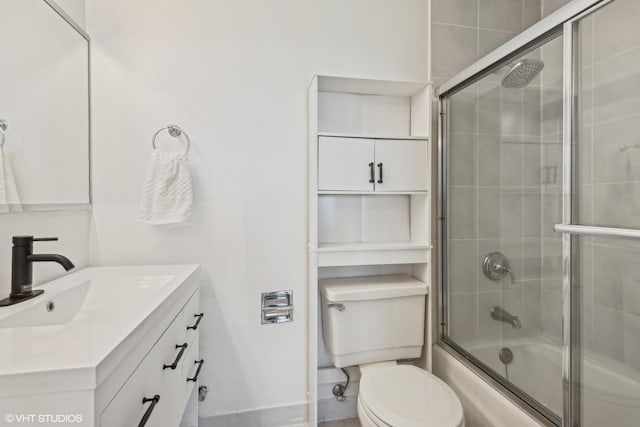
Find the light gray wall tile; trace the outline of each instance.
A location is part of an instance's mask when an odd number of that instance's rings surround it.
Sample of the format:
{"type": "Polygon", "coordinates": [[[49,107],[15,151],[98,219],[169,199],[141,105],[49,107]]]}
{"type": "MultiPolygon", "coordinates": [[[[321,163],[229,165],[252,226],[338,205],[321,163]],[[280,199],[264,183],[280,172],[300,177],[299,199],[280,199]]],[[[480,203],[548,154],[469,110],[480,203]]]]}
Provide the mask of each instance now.
{"type": "Polygon", "coordinates": [[[624,339],[623,316],[621,312],[596,304],[595,303],[593,317],[593,350],[605,356],[607,356],[619,361],[624,360],[624,339]]]}
{"type": "Polygon", "coordinates": [[[624,360],[627,364],[637,370],[640,370],[640,316],[633,314],[624,314],[623,321],[624,360]]]}
{"type": "Polygon", "coordinates": [[[523,26],[525,29],[529,27],[537,22],[541,19],[542,5],[542,0],[523,0],[523,8],[524,6],[523,15],[523,26]]]}
{"type": "Polygon", "coordinates": [[[478,35],[476,29],[442,24],[432,24],[432,75],[435,77],[451,77],[473,63],[477,57],[477,41],[478,35]]]}
{"type": "Polygon", "coordinates": [[[475,337],[477,333],[476,327],[477,323],[477,293],[460,293],[450,295],[450,304],[449,308],[450,324],[450,335],[456,340],[462,340],[475,337]]]}
{"type": "Polygon", "coordinates": [[[543,7],[542,10],[542,17],[545,17],[554,12],[561,7],[568,3],[571,0],[542,0],[543,7]]]}
{"type": "Polygon", "coordinates": [[[477,94],[477,88],[472,86],[457,93],[449,98],[448,114],[449,118],[449,124],[451,132],[456,133],[471,133],[475,134],[476,130],[476,111],[478,99],[477,94]]]}
{"type": "Polygon", "coordinates": [[[450,167],[450,181],[452,185],[467,186],[471,186],[476,185],[476,151],[475,140],[476,138],[474,134],[460,134],[450,133],[449,149],[450,167]]]}
{"type": "Polygon", "coordinates": [[[640,15],[640,2],[636,0],[616,0],[598,11],[594,16],[593,35],[593,47],[594,61],[598,61],[632,48],[640,46],[640,25],[638,25],[638,18],[640,15]]]}
{"type": "Polygon", "coordinates": [[[563,129],[563,89],[562,80],[559,80],[544,86],[541,93],[542,99],[542,124],[541,131],[543,136],[548,135],[560,135],[563,129]]]}
{"type": "Polygon", "coordinates": [[[500,106],[501,95],[500,92],[500,83],[490,83],[480,82],[478,85],[478,91],[479,89],[477,106],[478,114],[477,118],[478,122],[478,132],[481,134],[487,134],[500,135],[500,125],[501,121],[500,114],[501,113],[500,106]]]}
{"type": "Polygon", "coordinates": [[[522,316],[521,317],[523,329],[531,333],[538,333],[542,331],[542,305],[541,300],[542,296],[541,285],[541,281],[527,281],[524,286],[524,300],[522,316]]]}
{"type": "Polygon", "coordinates": [[[640,215],[637,214],[640,210],[640,184],[632,183],[634,184],[604,184],[594,185],[593,200],[593,223],[599,225],[626,228],[640,228],[640,215]]]}
{"type": "Polygon", "coordinates": [[[541,119],[541,93],[539,87],[530,87],[523,89],[523,107],[524,105],[523,114],[523,133],[527,136],[540,136],[541,126],[540,127],[541,119]]]}
{"type": "Polygon", "coordinates": [[[545,289],[542,292],[542,327],[545,335],[558,342],[561,342],[562,332],[562,293],[545,289]]]}
{"type": "Polygon", "coordinates": [[[529,187],[538,187],[537,191],[542,184],[541,179],[541,155],[542,147],[540,138],[531,138],[525,137],[522,141],[526,143],[523,146],[523,155],[524,159],[523,168],[523,185],[529,187]]]}
{"type": "Polygon", "coordinates": [[[450,200],[450,213],[451,217],[449,233],[452,239],[476,238],[476,188],[469,188],[455,187],[451,189],[450,200]]]}
{"type": "MultiPolygon", "coordinates": [[[[524,291],[521,289],[507,289],[502,291],[502,301],[501,308],[518,317],[522,325],[522,319],[524,311],[523,305],[524,291]]],[[[502,339],[518,338],[523,336],[525,331],[521,328],[519,329],[515,328],[510,324],[501,321],[502,332],[502,339]]]]}
{"type": "Polygon", "coordinates": [[[522,135],[523,127],[523,89],[518,89],[502,88],[501,86],[500,133],[502,135],[522,135]]]}
{"type": "Polygon", "coordinates": [[[626,116],[633,112],[640,111],[640,73],[640,47],[596,64],[593,71],[594,121],[598,122],[626,116]]]}
{"type": "Polygon", "coordinates": [[[522,184],[523,156],[523,146],[520,142],[520,138],[516,137],[506,137],[502,138],[497,135],[480,135],[478,139],[478,184],[481,186],[492,186],[517,187],[522,184]]]}
{"type": "Polygon", "coordinates": [[[524,239],[523,250],[523,268],[524,276],[521,278],[527,280],[536,279],[542,279],[542,245],[540,237],[533,239],[524,239]]]}
{"type": "Polygon", "coordinates": [[[479,43],[478,58],[482,58],[484,56],[497,48],[512,38],[518,33],[514,32],[510,32],[497,30],[493,30],[479,29],[479,43]]]}
{"type": "Polygon", "coordinates": [[[477,0],[431,0],[431,17],[433,22],[471,26],[477,26],[478,14],[477,0]]]}
{"type": "Polygon", "coordinates": [[[593,281],[598,284],[594,289],[594,302],[599,305],[618,310],[622,310],[623,298],[623,281],[625,258],[624,251],[612,246],[605,246],[598,244],[593,246],[593,281]]]}
{"type": "Polygon", "coordinates": [[[490,315],[491,308],[495,306],[501,306],[502,302],[502,291],[495,291],[493,292],[482,292],[478,294],[478,310],[477,315],[478,333],[478,338],[489,340],[496,341],[501,339],[501,322],[492,319],[490,315]]]}
{"type": "Polygon", "coordinates": [[[475,240],[452,240],[449,245],[449,278],[448,282],[452,293],[469,292],[476,292],[476,284],[478,277],[478,265],[476,261],[477,257],[477,247],[475,240]]]}
{"type": "Polygon", "coordinates": [[[522,31],[523,27],[523,4],[521,0],[479,0],[479,24],[480,28],[498,29],[507,31],[518,32],[522,31]]]}
{"type": "MultiPolygon", "coordinates": [[[[627,117],[615,120],[596,124],[593,129],[595,144],[593,144],[594,156],[594,170],[593,183],[609,183],[640,182],[640,148],[634,148],[621,152],[620,145],[626,145],[631,147],[638,144],[640,132],[640,120],[636,117],[627,117]]],[[[587,139],[584,143],[590,143],[587,139]]],[[[590,161],[590,158],[584,160],[590,161]]]]}

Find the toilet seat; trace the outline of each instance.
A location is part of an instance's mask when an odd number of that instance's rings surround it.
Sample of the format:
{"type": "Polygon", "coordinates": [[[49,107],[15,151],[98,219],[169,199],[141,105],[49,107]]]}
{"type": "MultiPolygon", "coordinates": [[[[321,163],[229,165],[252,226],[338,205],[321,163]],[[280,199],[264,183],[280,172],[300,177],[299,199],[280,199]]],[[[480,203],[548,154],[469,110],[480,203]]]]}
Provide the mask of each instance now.
{"type": "Polygon", "coordinates": [[[383,426],[406,427],[459,427],[464,425],[464,420],[462,406],[457,396],[450,387],[437,377],[422,369],[409,365],[391,365],[365,371],[360,381],[359,403],[366,414],[378,425],[383,426]]]}

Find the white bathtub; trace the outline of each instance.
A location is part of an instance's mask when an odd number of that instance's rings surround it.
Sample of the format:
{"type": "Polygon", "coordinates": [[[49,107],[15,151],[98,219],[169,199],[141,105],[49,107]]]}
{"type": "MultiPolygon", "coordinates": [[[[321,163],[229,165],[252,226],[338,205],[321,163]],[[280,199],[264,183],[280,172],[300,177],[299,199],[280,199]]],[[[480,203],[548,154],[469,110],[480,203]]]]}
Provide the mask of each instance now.
{"type": "MultiPolygon", "coordinates": [[[[526,339],[511,340],[500,343],[475,343],[464,348],[500,374],[505,375],[505,365],[500,361],[498,354],[501,348],[508,347],[513,351],[513,360],[508,366],[508,375],[511,382],[529,394],[557,414],[562,414],[561,349],[559,345],[543,337],[535,337],[526,339]]],[[[621,363],[601,356],[596,357],[587,352],[583,360],[583,425],[593,427],[613,426],[620,427],[637,427],[640,422],[640,372],[621,363]]]]}

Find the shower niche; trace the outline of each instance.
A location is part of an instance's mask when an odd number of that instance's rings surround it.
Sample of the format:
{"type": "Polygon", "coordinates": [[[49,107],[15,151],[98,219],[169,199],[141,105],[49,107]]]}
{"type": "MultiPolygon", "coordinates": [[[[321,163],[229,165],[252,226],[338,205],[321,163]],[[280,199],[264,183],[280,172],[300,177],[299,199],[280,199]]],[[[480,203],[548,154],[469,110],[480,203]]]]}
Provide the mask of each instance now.
{"type": "MultiPolygon", "coordinates": [[[[313,422],[354,416],[359,374],[357,367],[349,367],[350,384],[342,401],[331,394],[334,385],[345,382],[346,376],[331,364],[331,360],[324,348],[318,298],[318,280],[333,278],[349,278],[398,274],[409,276],[430,284],[431,268],[430,206],[431,198],[430,84],[420,82],[384,81],[323,76],[315,76],[309,89],[309,325],[311,331],[309,345],[309,370],[310,418],[313,422]]],[[[421,359],[411,362],[425,369],[430,369],[431,328],[426,326],[424,351],[421,359]]],[[[431,323],[431,298],[427,297],[426,325],[431,323]]]]}

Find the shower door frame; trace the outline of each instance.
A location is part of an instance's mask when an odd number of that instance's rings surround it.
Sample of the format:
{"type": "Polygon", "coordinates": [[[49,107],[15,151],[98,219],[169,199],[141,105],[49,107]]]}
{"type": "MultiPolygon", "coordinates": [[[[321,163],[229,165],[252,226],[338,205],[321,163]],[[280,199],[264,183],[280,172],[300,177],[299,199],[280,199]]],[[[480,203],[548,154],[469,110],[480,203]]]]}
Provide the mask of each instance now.
{"type": "Polygon", "coordinates": [[[581,425],[580,388],[581,379],[580,300],[572,285],[577,273],[573,262],[577,256],[577,250],[572,243],[572,235],[602,236],[640,239],[640,230],[574,225],[572,207],[575,203],[574,183],[575,179],[575,154],[574,145],[577,141],[579,78],[577,39],[578,23],[582,18],[595,12],[615,0],[574,0],[515,37],[444,83],[437,89],[439,118],[438,151],[438,185],[437,265],[440,296],[438,310],[438,344],[538,420],[546,424],[567,427],[577,427],[581,425]],[[562,357],[563,411],[561,418],[536,401],[525,392],[496,373],[448,337],[447,255],[447,227],[448,143],[447,139],[448,123],[448,98],[455,93],[476,82],[495,69],[504,65],[512,59],[540,46],[556,37],[563,37],[563,154],[562,223],[554,225],[554,230],[562,235],[562,357]]]}

